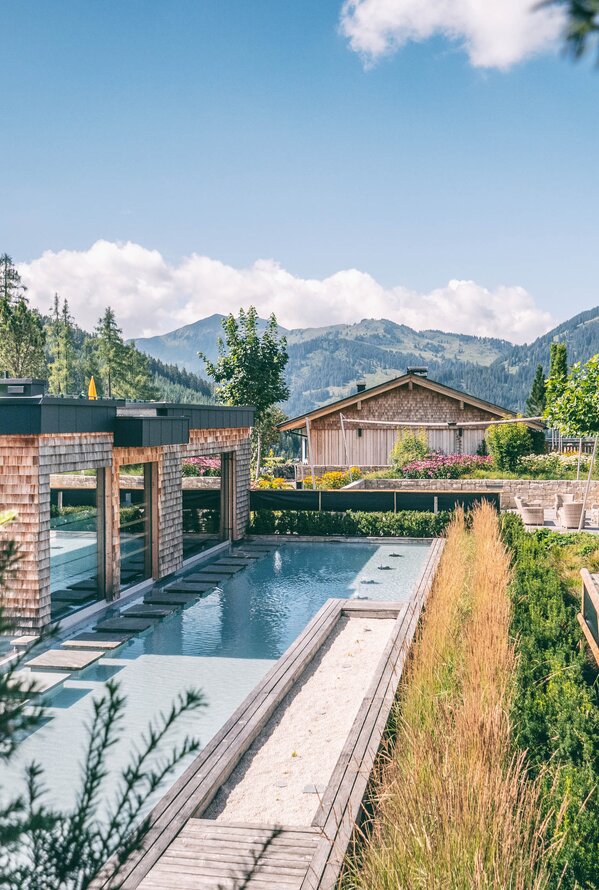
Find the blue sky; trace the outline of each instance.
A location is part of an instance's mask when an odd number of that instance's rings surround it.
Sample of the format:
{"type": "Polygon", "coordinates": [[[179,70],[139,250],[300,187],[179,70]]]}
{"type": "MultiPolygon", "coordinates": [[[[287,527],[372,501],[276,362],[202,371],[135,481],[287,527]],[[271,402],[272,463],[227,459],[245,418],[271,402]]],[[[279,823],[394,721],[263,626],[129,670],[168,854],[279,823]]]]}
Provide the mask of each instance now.
{"type": "MultiPolygon", "coordinates": [[[[142,304],[136,303],[135,262],[117,250],[130,241],[158,263],[148,288],[161,287],[174,270],[183,278],[193,254],[233,271],[216,304],[232,310],[237,298],[234,271],[252,269],[257,260],[273,260],[264,275],[279,268],[293,279],[321,281],[351,269],[374,279],[383,296],[363,308],[384,309],[387,289],[401,288],[403,303],[446,287],[450,280],[475,281],[482,293],[501,294],[500,287],[521,288],[539,312],[525,334],[597,303],[599,185],[596,174],[599,127],[599,72],[589,63],[574,65],[552,49],[503,69],[474,63],[461,38],[449,39],[437,28],[428,39],[412,40],[368,66],[340,31],[342,0],[0,0],[4,35],[0,66],[4,135],[1,141],[0,246],[21,263],[35,303],[58,289],[83,308],[105,261],[108,283],[124,264],[131,278],[131,307],[127,306],[127,281],[115,283],[115,300],[130,330],[142,304]],[[97,241],[105,242],[104,257],[90,264],[87,253],[97,241]]],[[[214,309],[209,275],[179,298],[172,314],[139,324],[139,332],[161,331],[214,309]]],[[[309,324],[352,319],[351,298],[339,304],[324,295],[309,324]]],[[[434,301],[421,321],[408,313],[406,323],[435,327],[434,301]]],[[[246,297],[260,303],[260,284],[253,280],[246,297]]],[[[401,312],[389,296],[390,316],[400,320],[401,312]]],[[[397,0],[356,0],[387,7],[397,0]]],[[[497,313],[480,328],[501,323],[497,313]]],[[[238,305],[246,300],[245,285],[240,285],[238,305]]],[[[354,304],[362,301],[345,280],[354,304]]],[[[365,313],[354,305],[355,320],[365,313]]]]}

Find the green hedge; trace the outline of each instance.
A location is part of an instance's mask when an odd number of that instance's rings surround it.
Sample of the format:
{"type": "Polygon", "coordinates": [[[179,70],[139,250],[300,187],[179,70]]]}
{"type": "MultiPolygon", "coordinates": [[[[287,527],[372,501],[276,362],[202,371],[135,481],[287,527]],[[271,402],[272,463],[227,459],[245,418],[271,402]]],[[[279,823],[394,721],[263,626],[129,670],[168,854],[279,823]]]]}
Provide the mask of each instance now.
{"type": "Polygon", "coordinates": [[[579,600],[561,579],[550,553],[567,545],[570,536],[525,533],[517,517],[502,519],[504,539],[514,554],[513,607],[513,631],[519,655],[513,711],[515,740],[519,748],[526,751],[532,771],[542,776],[545,812],[552,813],[565,804],[565,841],[552,887],[599,887],[599,704],[597,674],[581,646],[581,634],[577,619],[579,600]]]}
{"type": "Polygon", "coordinates": [[[252,513],[249,528],[250,534],[287,534],[308,536],[312,535],[323,536],[329,535],[387,537],[437,537],[443,533],[451,517],[451,513],[446,511],[437,513],[416,511],[380,512],[354,512],[280,511],[259,510],[252,513]]]}

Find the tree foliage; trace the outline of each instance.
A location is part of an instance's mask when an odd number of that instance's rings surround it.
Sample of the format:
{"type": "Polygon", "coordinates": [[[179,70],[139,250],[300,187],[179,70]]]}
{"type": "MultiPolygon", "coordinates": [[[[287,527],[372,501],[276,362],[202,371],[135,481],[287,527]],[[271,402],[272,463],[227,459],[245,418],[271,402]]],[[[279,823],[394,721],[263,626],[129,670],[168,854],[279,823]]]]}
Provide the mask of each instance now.
{"type": "Polygon", "coordinates": [[[599,436],[599,353],[584,364],[575,363],[566,377],[550,377],[547,383],[547,405],[545,417],[549,425],[558,428],[565,436],[599,436]]]}
{"type": "Polygon", "coordinates": [[[256,422],[260,422],[268,409],[287,398],[290,393],[284,378],[284,371],[288,361],[286,338],[279,336],[276,318],[272,313],[261,337],[258,331],[258,313],[252,305],[247,311],[240,310],[238,320],[232,313],[222,321],[225,338],[218,339],[218,359],[213,363],[203,353],[199,354],[205,363],[207,371],[217,384],[216,393],[222,403],[230,405],[253,405],[256,410],[256,422]]]}
{"type": "Polygon", "coordinates": [[[526,402],[526,409],[528,416],[535,417],[542,416],[546,406],[546,387],[545,376],[542,365],[538,364],[531,388],[530,394],[526,402]]]}
{"type": "Polygon", "coordinates": [[[533,451],[533,441],[528,427],[523,423],[506,423],[491,426],[487,429],[486,436],[487,445],[495,466],[499,470],[516,471],[519,459],[533,451]]]}
{"type": "Polygon", "coordinates": [[[45,332],[42,317],[38,311],[29,307],[26,295],[26,289],[22,283],[20,276],[9,256],[5,253],[0,259],[0,369],[15,377],[45,377],[47,369],[45,355],[45,332]]]}
{"type": "Polygon", "coordinates": [[[108,306],[96,325],[94,347],[99,373],[99,380],[102,395],[109,398],[150,399],[156,398],[157,394],[153,385],[147,357],[132,344],[125,343],[114,312],[108,306]]]}
{"type": "Polygon", "coordinates": [[[68,303],[65,298],[61,306],[58,294],[55,294],[49,322],[47,326],[47,345],[50,356],[49,369],[49,389],[50,393],[66,395],[74,393],[76,362],[77,358],[74,341],[74,326],[68,303]]]}
{"type": "Polygon", "coordinates": [[[565,34],[566,47],[575,59],[580,59],[592,44],[597,48],[599,31],[599,0],[546,0],[540,5],[547,6],[561,6],[565,11],[567,16],[565,34]]]}

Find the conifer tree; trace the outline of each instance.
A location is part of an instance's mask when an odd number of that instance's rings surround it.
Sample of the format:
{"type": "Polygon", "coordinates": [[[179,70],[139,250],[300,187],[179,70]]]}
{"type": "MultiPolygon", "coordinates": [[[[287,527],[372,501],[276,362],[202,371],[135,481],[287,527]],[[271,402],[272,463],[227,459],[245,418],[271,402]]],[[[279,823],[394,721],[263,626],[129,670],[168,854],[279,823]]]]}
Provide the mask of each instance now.
{"type": "Polygon", "coordinates": [[[546,388],[545,377],[542,365],[538,364],[531,388],[530,394],[526,402],[526,408],[528,416],[541,416],[545,410],[546,404],[546,388]]]}
{"type": "Polygon", "coordinates": [[[45,377],[47,373],[45,353],[45,332],[42,317],[38,311],[29,307],[25,294],[26,289],[10,257],[5,253],[0,259],[0,369],[15,377],[45,377]]]}
{"type": "Polygon", "coordinates": [[[48,331],[48,344],[51,360],[49,367],[49,389],[51,393],[64,395],[73,392],[76,357],[76,352],[74,344],[74,327],[67,300],[65,298],[61,308],[58,294],[55,294],[48,331]]]}
{"type": "Polygon", "coordinates": [[[116,321],[115,312],[108,306],[95,329],[96,341],[96,353],[103,395],[109,398],[148,399],[156,398],[156,391],[152,383],[152,378],[147,357],[137,349],[134,344],[126,344],[116,321]]]}

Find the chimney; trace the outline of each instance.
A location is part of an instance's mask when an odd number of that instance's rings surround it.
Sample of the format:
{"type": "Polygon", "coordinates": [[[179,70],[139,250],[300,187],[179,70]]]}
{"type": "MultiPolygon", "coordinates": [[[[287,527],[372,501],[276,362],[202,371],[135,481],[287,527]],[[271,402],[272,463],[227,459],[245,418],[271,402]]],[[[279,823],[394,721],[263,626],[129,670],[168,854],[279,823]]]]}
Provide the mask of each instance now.
{"type": "Polygon", "coordinates": [[[358,381],[356,385],[356,391],[357,393],[361,393],[365,391],[367,385],[365,381],[358,381]]]}
{"type": "Polygon", "coordinates": [[[410,374],[423,377],[428,377],[428,366],[407,366],[407,374],[410,374]]]}

